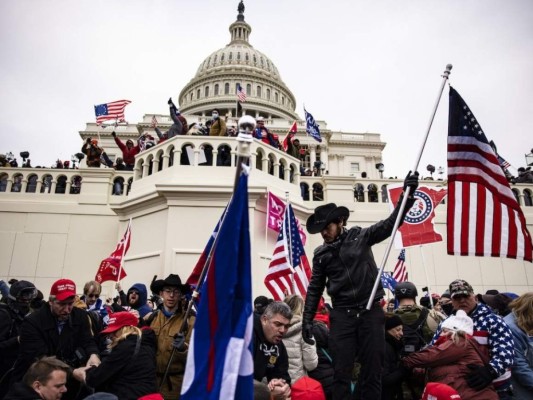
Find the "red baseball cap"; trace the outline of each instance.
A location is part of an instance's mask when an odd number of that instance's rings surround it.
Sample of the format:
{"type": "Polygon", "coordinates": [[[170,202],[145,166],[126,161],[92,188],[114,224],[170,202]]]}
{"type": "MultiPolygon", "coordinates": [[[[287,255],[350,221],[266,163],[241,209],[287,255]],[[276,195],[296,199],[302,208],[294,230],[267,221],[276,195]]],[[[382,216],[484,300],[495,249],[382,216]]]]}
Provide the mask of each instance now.
{"type": "Polygon", "coordinates": [[[461,398],[457,391],[451,387],[445,384],[441,383],[433,382],[429,382],[426,386],[423,393],[422,400],[460,400],[461,398]]]}
{"type": "Polygon", "coordinates": [[[72,280],[68,279],[59,279],[53,284],[51,288],[50,295],[55,297],[58,301],[63,301],[70,297],[76,296],[76,285],[72,280]]]}
{"type": "Polygon", "coordinates": [[[121,311],[123,312],[118,312],[111,314],[109,319],[107,328],[101,331],[102,334],[107,334],[112,333],[116,331],[125,326],[137,326],[139,321],[137,317],[133,314],[126,311],[121,311]]]}

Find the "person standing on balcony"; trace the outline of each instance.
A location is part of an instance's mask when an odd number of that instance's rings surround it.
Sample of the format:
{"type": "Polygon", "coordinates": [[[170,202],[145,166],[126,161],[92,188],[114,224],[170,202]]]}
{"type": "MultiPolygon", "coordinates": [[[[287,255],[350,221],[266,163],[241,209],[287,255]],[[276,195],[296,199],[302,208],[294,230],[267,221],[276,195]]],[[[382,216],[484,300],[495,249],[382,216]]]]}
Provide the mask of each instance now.
{"type": "Polygon", "coordinates": [[[226,136],[226,133],[227,129],[226,124],[224,120],[220,118],[219,111],[219,110],[215,108],[212,112],[212,123],[209,132],[209,136],[226,136]]]}
{"type": "Polygon", "coordinates": [[[81,152],[86,155],[87,159],[86,161],[88,167],[92,167],[99,168],[102,162],[101,157],[103,150],[98,145],[98,139],[87,138],[86,141],[82,147],[81,152]]]}
{"type": "Polygon", "coordinates": [[[256,121],[257,125],[254,135],[254,137],[260,140],[265,143],[270,145],[275,148],[279,149],[280,147],[279,139],[278,135],[272,134],[265,126],[263,117],[258,117],[256,121]]]}
{"type": "Polygon", "coordinates": [[[130,139],[127,140],[125,145],[116,135],[115,130],[110,134],[114,137],[115,142],[122,152],[123,156],[122,158],[126,167],[125,169],[131,171],[133,170],[135,161],[135,157],[140,151],[139,145],[134,145],[134,142],[130,139]]]}

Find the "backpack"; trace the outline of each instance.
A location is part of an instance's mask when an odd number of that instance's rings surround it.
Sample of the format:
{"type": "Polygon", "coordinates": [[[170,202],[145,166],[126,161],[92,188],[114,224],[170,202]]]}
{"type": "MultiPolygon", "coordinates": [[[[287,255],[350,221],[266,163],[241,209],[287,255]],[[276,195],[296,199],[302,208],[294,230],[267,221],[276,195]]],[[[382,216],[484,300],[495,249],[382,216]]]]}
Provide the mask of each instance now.
{"type": "MultiPolygon", "coordinates": [[[[403,339],[404,345],[402,351],[402,355],[407,355],[417,351],[424,347],[427,344],[424,338],[423,327],[430,311],[426,308],[422,308],[419,316],[416,321],[410,324],[403,322],[403,339]]],[[[404,320],[402,317],[402,321],[404,320]]]]}

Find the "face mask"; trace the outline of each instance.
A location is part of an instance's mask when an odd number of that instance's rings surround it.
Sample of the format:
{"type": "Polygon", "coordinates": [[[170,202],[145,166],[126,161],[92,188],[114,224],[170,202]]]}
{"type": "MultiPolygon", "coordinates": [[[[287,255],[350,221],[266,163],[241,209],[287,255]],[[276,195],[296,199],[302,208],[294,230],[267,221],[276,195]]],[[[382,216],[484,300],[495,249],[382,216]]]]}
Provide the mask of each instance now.
{"type": "Polygon", "coordinates": [[[451,302],[450,303],[442,305],[442,309],[445,314],[447,315],[451,315],[453,311],[453,306],[451,302]]]}
{"type": "Polygon", "coordinates": [[[212,115],[213,119],[218,119],[219,115],[218,113],[213,113],[212,115]]]}

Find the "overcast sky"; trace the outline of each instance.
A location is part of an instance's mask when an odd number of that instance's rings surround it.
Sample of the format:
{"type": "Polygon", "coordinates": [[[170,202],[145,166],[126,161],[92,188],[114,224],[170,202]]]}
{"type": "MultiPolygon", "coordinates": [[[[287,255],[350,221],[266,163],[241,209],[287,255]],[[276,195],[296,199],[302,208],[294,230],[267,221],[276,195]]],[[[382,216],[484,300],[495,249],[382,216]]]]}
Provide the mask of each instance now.
{"type": "MultiPolygon", "coordinates": [[[[471,108],[489,139],[494,140],[501,155],[516,168],[525,164],[524,156],[533,146],[533,0],[337,0],[333,1],[299,0],[247,0],[245,18],[252,27],[251,44],[272,59],[285,82],[297,98],[297,113],[303,118],[303,103],[317,120],[326,120],[328,128],[347,132],[376,132],[387,145],[384,152],[385,176],[403,176],[414,166],[437,96],[446,64],[453,64],[450,81],[471,108]]],[[[228,27],[236,19],[238,0],[160,0],[156,1],[114,0],[1,0],[0,5],[0,130],[2,134],[0,153],[30,150],[33,165],[51,165],[57,157],[66,160],[80,150],[82,142],[78,132],[95,119],[93,105],[121,99],[133,101],[126,109],[126,119],[131,123],[139,122],[146,113],[169,113],[166,102],[169,96],[177,98],[182,87],[192,79],[200,63],[211,53],[229,43],[228,27]]],[[[426,174],[426,164],[446,167],[448,92],[445,88],[419,169],[426,174]]]]}

